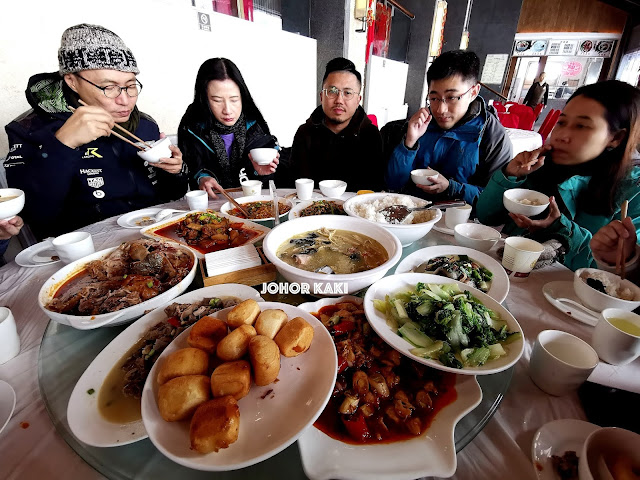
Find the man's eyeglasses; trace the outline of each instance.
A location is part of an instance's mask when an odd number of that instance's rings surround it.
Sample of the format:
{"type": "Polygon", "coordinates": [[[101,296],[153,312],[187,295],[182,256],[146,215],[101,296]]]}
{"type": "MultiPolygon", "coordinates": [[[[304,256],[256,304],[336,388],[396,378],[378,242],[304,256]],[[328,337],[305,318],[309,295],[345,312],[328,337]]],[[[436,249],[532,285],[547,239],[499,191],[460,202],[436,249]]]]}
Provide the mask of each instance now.
{"type": "Polygon", "coordinates": [[[143,87],[141,83],[137,79],[134,84],[123,87],[116,85],[111,85],[104,87],[102,87],[88,80],[80,75],[76,73],[76,76],[80,78],[86,82],[103,91],[104,95],[109,98],[117,98],[124,90],[129,97],[137,97],[140,93],[143,87]]]}
{"type": "Polygon", "coordinates": [[[453,105],[460,101],[462,97],[471,91],[475,86],[474,85],[465,92],[460,95],[456,96],[448,96],[444,98],[432,97],[427,97],[427,106],[429,107],[434,106],[439,103],[444,103],[448,105],[453,105]]]}
{"type": "Polygon", "coordinates": [[[341,90],[334,86],[330,87],[322,90],[327,97],[333,99],[337,98],[341,92],[345,100],[349,100],[355,97],[359,92],[352,90],[341,90]]]}

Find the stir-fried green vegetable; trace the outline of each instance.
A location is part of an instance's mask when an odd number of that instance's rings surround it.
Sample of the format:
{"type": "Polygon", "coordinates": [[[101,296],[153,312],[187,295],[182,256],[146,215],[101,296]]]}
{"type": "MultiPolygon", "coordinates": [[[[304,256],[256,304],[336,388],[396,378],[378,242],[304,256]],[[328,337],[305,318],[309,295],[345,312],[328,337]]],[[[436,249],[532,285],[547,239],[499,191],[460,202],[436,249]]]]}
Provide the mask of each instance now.
{"type": "Polygon", "coordinates": [[[416,347],[410,351],[415,355],[438,360],[444,365],[456,368],[479,366],[507,354],[505,345],[521,337],[520,332],[508,332],[506,322],[502,321],[497,313],[486,307],[468,291],[461,291],[457,284],[430,284],[418,283],[415,290],[397,294],[391,298],[388,294],[384,300],[379,299],[373,300],[376,309],[386,314],[388,324],[400,335],[416,347]]]}

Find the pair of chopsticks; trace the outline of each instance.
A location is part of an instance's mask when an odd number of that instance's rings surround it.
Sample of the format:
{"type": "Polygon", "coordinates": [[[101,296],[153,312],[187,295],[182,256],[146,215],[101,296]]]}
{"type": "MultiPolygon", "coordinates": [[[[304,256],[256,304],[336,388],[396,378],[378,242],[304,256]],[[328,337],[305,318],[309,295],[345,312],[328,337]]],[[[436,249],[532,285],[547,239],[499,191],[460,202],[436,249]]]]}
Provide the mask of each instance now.
{"type": "MultiPolygon", "coordinates": [[[[616,272],[620,274],[621,279],[625,280],[625,270],[626,256],[624,250],[624,239],[620,238],[618,242],[617,252],[616,257],[616,272]]],[[[628,207],[629,201],[625,200],[621,206],[621,221],[623,221],[627,216],[628,207]]]]}
{"type": "MultiPolygon", "coordinates": [[[[118,138],[133,146],[139,150],[146,151],[147,149],[135,143],[123,136],[112,130],[112,134],[118,138]]],[[[114,127],[125,133],[144,145],[147,145],[147,142],[138,137],[124,128],[115,122],[114,127]]],[[[79,99],[79,103],[84,106],[88,106],[83,100],[79,99]]],[[[75,112],[77,110],[69,105],[68,108],[71,112],[75,112]]]]}
{"type": "Polygon", "coordinates": [[[244,214],[247,219],[249,219],[249,215],[247,211],[237,202],[236,201],[222,186],[218,186],[217,188],[219,192],[223,194],[238,210],[244,214]]]}

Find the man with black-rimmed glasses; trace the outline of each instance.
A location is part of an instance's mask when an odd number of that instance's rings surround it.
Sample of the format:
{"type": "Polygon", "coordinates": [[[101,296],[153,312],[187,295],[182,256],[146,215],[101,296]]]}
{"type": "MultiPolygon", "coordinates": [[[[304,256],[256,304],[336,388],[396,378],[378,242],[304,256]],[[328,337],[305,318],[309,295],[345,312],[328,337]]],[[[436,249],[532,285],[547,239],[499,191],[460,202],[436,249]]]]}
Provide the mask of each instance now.
{"type": "Polygon", "coordinates": [[[171,147],[172,156],[150,166],[136,155],[136,148],[111,135],[115,123],[146,141],[157,140],[161,135],[154,120],[137,109],[136,102],[143,86],[136,77],[139,72],[136,60],[131,51],[115,33],[98,25],[79,24],[64,31],[58,55],[59,72],[38,74],[30,78],[26,92],[27,99],[32,108],[5,127],[9,140],[9,151],[5,165],[8,185],[25,190],[26,202],[22,215],[37,238],[57,235],[109,217],[181,197],[187,189],[186,167],[178,147],[171,147]]]}
{"type": "Polygon", "coordinates": [[[362,189],[381,190],[384,186],[384,160],[382,154],[382,140],[377,127],[373,125],[360,105],[361,95],[361,75],[350,60],[339,57],[328,62],[324,76],[320,96],[321,105],[317,107],[306,122],[299,127],[294,138],[291,156],[292,168],[289,173],[294,178],[311,178],[317,181],[328,179],[337,179],[346,181],[348,190],[355,191],[362,189]]]}
{"type": "Polygon", "coordinates": [[[434,60],[427,73],[428,91],[426,108],[421,108],[409,119],[404,137],[393,151],[387,166],[387,183],[391,189],[404,191],[431,200],[461,198],[472,206],[493,172],[512,159],[512,145],[497,117],[487,110],[484,100],[479,95],[479,60],[476,54],[469,51],[458,50],[446,52],[434,60]],[[429,168],[439,171],[439,176],[430,177],[431,185],[414,185],[410,177],[411,170],[429,168]]]}

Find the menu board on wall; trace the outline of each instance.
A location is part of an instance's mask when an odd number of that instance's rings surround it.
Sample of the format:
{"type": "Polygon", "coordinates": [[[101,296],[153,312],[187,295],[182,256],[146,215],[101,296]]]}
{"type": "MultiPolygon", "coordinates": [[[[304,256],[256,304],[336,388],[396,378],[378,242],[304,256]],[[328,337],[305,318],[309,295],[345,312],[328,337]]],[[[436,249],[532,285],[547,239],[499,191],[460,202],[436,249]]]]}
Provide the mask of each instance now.
{"type": "Polygon", "coordinates": [[[578,47],[578,40],[550,40],[546,53],[547,56],[559,55],[566,56],[575,56],[578,47]]]}
{"type": "Polygon", "coordinates": [[[507,64],[509,58],[509,54],[488,54],[486,57],[485,62],[480,81],[485,84],[501,84],[507,64]]]}
{"type": "Polygon", "coordinates": [[[548,40],[544,39],[545,40],[516,40],[514,45],[513,56],[543,56],[547,48],[548,40]]]}
{"type": "Polygon", "coordinates": [[[585,39],[579,41],[577,55],[581,56],[602,57],[611,57],[615,44],[615,40],[609,39],[605,40],[585,39]]]}

